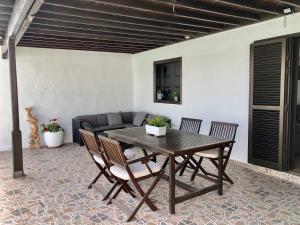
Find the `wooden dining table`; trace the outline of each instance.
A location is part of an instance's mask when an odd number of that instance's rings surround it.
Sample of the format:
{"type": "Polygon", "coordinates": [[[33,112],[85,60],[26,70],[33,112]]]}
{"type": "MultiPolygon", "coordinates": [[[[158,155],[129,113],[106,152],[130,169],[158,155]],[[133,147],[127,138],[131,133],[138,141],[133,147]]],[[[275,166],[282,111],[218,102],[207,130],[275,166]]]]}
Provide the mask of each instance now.
{"type": "Polygon", "coordinates": [[[154,153],[160,154],[169,157],[169,176],[165,175],[164,178],[169,181],[169,210],[170,214],[175,214],[175,205],[182,202],[215,190],[217,190],[219,195],[223,195],[223,175],[224,171],[223,166],[223,158],[224,148],[230,145],[231,141],[207,135],[190,133],[183,131],[172,129],[167,129],[166,135],[161,137],[157,137],[146,134],[145,127],[137,127],[133,128],[128,128],[115,130],[105,131],[108,136],[121,142],[133,145],[154,153]],[[175,179],[175,175],[192,157],[197,152],[204,151],[210,149],[218,149],[219,159],[218,177],[215,180],[212,185],[199,189],[175,179]],[[186,194],[176,197],[175,194],[175,185],[187,191],[186,194]],[[182,156],[186,159],[179,163],[174,158],[182,156]]]}

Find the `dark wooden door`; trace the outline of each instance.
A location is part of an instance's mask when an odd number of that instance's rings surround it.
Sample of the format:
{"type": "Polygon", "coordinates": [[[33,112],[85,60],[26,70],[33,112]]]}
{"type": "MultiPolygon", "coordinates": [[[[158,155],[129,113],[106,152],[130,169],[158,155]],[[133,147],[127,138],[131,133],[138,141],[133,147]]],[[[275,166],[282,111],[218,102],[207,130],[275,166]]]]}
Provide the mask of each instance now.
{"type": "Polygon", "coordinates": [[[283,38],[281,39],[255,43],[251,45],[251,69],[250,84],[249,129],[249,150],[248,161],[254,164],[279,170],[283,170],[284,166],[284,153],[287,151],[286,146],[285,130],[286,126],[285,122],[287,113],[286,112],[286,86],[288,82],[286,72],[287,50],[287,39],[283,38]]]}

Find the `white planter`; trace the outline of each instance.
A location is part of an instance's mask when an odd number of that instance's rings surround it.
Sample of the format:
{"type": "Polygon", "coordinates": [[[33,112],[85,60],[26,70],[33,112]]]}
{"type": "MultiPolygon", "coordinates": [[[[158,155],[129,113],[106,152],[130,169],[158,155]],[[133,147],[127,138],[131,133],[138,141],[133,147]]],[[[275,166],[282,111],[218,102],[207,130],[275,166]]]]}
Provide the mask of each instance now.
{"type": "Polygon", "coordinates": [[[46,144],[49,148],[53,148],[61,146],[63,143],[64,136],[64,132],[62,131],[58,131],[60,132],[44,132],[44,139],[46,144]]]}
{"type": "Polygon", "coordinates": [[[149,134],[156,136],[165,136],[166,134],[166,127],[158,127],[147,125],[145,126],[146,130],[146,133],[149,134]]]}

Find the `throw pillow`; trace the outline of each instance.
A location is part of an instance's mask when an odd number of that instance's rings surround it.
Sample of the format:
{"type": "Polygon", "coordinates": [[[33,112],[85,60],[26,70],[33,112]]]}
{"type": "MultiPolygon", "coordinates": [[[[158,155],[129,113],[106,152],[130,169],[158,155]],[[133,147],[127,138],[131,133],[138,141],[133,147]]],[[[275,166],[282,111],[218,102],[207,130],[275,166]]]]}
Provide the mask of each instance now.
{"type": "Polygon", "coordinates": [[[135,115],[134,119],[133,120],[133,125],[138,126],[142,126],[143,123],[147,114],[148,113],[141,112],[137,112],[135,115]]]}
{"type": "Polygon", "coordinates": [[[132,119],[133,115],[132,114],[134,113],[131,112],[121,112],[122,122],[125,123],[132,123],[133,121],[133,117],[132,119]]]}
{"type": "Polygon", "coordinates": [[[93,127],[90,123],[86,122],[82,122],[82,126],[85,130],[89,131],[93,131],[93,127]]]}
{"type": "Polygon", "coordinates": [[[108,124],[111,126],[112,125],[117,125],[122,124],[122,118],[120,113],[107,113],[108,120],[108,124]]]}

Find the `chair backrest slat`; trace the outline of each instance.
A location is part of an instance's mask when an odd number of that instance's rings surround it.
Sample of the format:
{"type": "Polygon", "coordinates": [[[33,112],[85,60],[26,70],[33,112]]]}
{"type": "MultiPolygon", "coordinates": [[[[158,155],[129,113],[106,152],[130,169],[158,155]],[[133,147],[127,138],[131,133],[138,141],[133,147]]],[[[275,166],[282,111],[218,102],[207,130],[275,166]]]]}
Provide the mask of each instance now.
{"type": "Polygon", "coordinates": [[[187,118],[183,118],[182,117],[181,122],[179,130],[180,130],[192,133],[199,133],[201,127],[202,121],[203,120],[197,119],[187,118]]]}
{"type": "Polygon", "coordinates": [[[123,152],[119,142],[110,138],[105,137],[103,136],[99,136],[99,140],[108,160],[111,164],[117,164],[123,166],[127,165],[126,164],[126,160],[123,152]]]}
{"type": "Polygon", "coordinates": [[[97,153],[101,153],[101,149],[97,140],[93,132],[88,131],[81,129],[79,129],[80,134],[85,145],[88,151],[92,154],[94,154],[91,152],[97,153]]]}
{"type": "Polygon", "coordinates": [[[209,134],[209,135],[233,141],[235,141],[236,132],[237,130],[238,124],[222,122],[212,121],[211,124],[211,128],[209,134]]]}

